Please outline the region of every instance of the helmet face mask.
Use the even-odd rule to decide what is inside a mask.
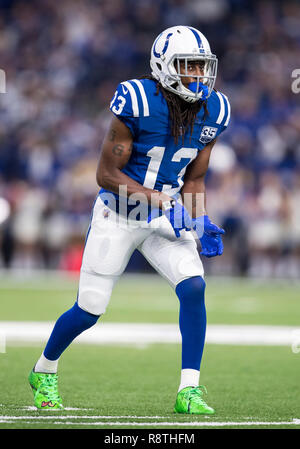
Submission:
[[[176,94],[180,93],[183,99],[193,102],[202,99],[202,84],[206,85],[208,89],[208,96],[210,95],[215,83],[217,71],[217,58],[213,55],[211,56],[201,57],[189,54],[183,55],[184,54],[177,55],[175,54],[168,63],[169,70],[171,74],[175,70],[176,74],[174,78],[176,77],[176,83],[174,87],[171,85],[166,88]],[[198,62],[203,60],[203,75],[191,75],[188,71],[188,66],[190,62]],[[191,78],[195,79],[196,87],[193,91],[187,88],[184,84],[184,78]],[[182,66],[184,67],[182,71]]]
[[[187,102],[195,102],[199,100],[208,98],[214,88],[217,72],[217,57],[211,53],[209,44],[204,35],[194,28],[183,26],[176,26],[168,29],[161,33],[156,39],[152,47],[151,54],[150,65],[152,69],[152,75],[160,82],[163,87],[177,95]],[[188,68],[189,63],[203,61],[203,74],[199,75],[189,73]],[[188,78],[193,78],[194,81],[192,90],[187,87],[184,82]]]

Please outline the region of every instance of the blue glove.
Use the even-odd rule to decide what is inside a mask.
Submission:
[[[171,200],[171,207],[161,212],[166,216],[169,221],[174,231],[177,238],[181,237],[180,236],[180,231],[184,229],[188,231],[192,229],[193,225],[192,220],[187,210],[176,200]],[[150,214],[147,221],[149,223],[153,219],[159,216],[161,211],[158,209],[154,209]]]
[[[225,233],[224,229],[223,229],[210,221],[209,217],[206,215],[193,219],[192,220],[193,224],[193,228],[196,232],[201,243],[202,250],[200,254],[205,256],[209,258],[212,257],[223,254],[223,243],[221,237]]]

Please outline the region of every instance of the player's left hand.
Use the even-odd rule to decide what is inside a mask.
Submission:
[[[225,234],[225,230],[210,221],[209,217],[207,215],[192,219],[193,224],[193,228],[196,232],[198,236],[202,246],[202,250],[200,254],[205,256],[209,258],[224,254],[223,253],[223,244],[222,240],[221,235]]]

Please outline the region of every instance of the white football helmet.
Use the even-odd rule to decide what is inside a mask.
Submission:
[[[150,65],[152,70],[152,76],[159,81],[163,87],[179,96],[187,102],[195,102],[204,97],[203,88],[202,84],[208,87],[208,92],[206,99],[211,93],[215,83],[217,72],[217,58],[211,51],[209,43],[206,38],[201,32],[194,28],[186,26],[174,26],[163,31],[154,41],[151,51]],[[195,91],[189,89],[182,84],[182,76],[189,76],[187,69],[189,61],[204,61],[204,72],[203,76],[196,76],[192,75],[196,82]],[[180,73],[180,62],[183,61],[185,69],[184,73]]]

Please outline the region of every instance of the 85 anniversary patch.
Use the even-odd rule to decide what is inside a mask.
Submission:
[[[206,144],[213,140],[215,138],[218,128],[215,127],[205,126],[202,129],[201,134],[199,140],[201,143]]]

